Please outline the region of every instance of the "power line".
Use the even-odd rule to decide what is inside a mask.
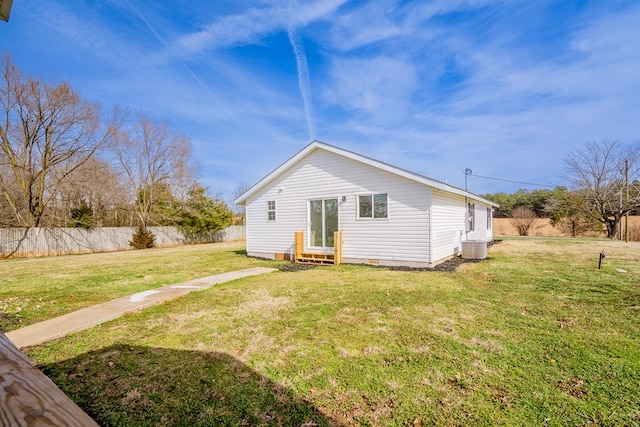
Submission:
[[[470,176],[486,179],[500,181],[514,183],[528,185],[553,188],[557,187],[557,185],[541,184],[526,182],[512,180],[497,178],[484,176],[473,174]]]

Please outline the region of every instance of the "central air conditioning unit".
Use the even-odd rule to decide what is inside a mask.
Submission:
[[[482,240],[470,240],[462,242],[462,259],[485,259],[487,256],[487,242]]]

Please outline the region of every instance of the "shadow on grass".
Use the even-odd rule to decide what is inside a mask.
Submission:
[[[160,348],[122,345],[115,345],[54,364],[44,365],[39,368],[98,423],[105,426],[118,425],[148,426],[153,425],[190,426],[237,426],[248,425],[323,426],[338,425],[289,389],[277,384],[253,370],[240,361],[225,353],[208,353]]]
[[[243,250],[234,250],[233,252],[237,255],[243,256],[247,256],[247,252],[246,249],[241,249]]]

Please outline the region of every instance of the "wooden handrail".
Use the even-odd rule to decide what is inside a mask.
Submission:
[[[334,265],[340,265],[342,258],[342,231],[338,231],[334,232]]]
[[[302,253],[304,248],[304,231],[298,231],[294,233],[295,242],[294,249],[294,261],[299,259],[302,257]]]
[[[0,332],[0,426],[98,426],[98,424],[87,415],[27,358],[4,334]]]

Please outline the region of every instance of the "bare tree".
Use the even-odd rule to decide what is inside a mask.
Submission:
[[[229,206],[231,206],[234,213],[234,224],[239,225],[245,225],[246,205],[237,205],[233,202],[243,194],[251,188],[251,185],[245,182],[240,182],[237,186],[231,193],[229,200]]]
[[[127,211],[132,211],[129,201],[118,173],[109,163],[97,158],[92,158],[70,175],[68,180],[60,187],[58,196],[55,201],[54,215],[58,218],[60,225],[67,226],[72,212],[80,207],[85,206],[90,209],[93,223],[96,227],[108,226],[131,225],[130,220],[127,224]]]
[[[572,237],[575,237],[589,233],[602,232],[603,226],[592,217],[585,214],[579,207],[582,203],[579,195],[575,192],[559,191],[556,196],[550,198],[547,202],[545,209],[550,218],[551,225],[560,229],[563,233],[568,234]]]
[[[624,145],[618,140],[605,140],[598,142],[592,141],[585,143],[584,147],[573,152],[564,159],[567,178],[571,183],[575,192],[580,196],[578,206],[582,212],[605,226],[607,231],[607,237],[615,238],[621,218],[627,213],[639,208],[640,204],[640,150],[640,144]]]
[[[99,106],[85,101],[66,83],[52,85],[37,79],[23,75],[6,55],[2,61],[2,86],[0,90],[0,104],[2,116],[0,120],[0,193],[6,203],[5,207],[11,210],[15,224],[25,227],[38,227],[46,222],[47,209],[71,174],[83,165],[110,141],[118,125],[119,116],[117,110],[106,124],[101,123]]]
[[[187,170],[190,166],[190,144],[189,140],[172,129],[166,120],[159,123],[151,120],[141,112],[138,112],[136,119],[130,129],[119,133],[116,148],[117,159],[134,193],[132,196],[135,201],[136,210],[141,226],[145,228],[152,222],[152,211],[154,206],[171,187],[181,183],[187,175]]]
[[[509,222],[516,228],[520,236],[528,236],[530,229],[534,223],[537,216],[535,212],[531,209],[523,206],[518,206],[511,211],[510,216]]]
[[[20,204],[22,198],[19,197],[19,192],[17,183],[10,178],[12,173],[9,167],[2,160],[2,154],[0,154],[0,227],[18,227],[21,225],[19,221],[18,213],[23,210]],[[9,204],[9,200],[14,200],[14,205]],[[12,199],[7,198],[6,194],[10,195]]]

